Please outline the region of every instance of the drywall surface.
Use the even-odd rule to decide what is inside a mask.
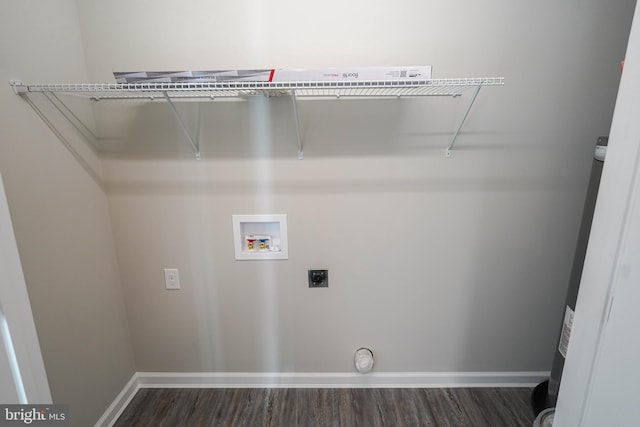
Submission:
[[[105,193],[39,118],[24,100],[14,94],[7,81],[18,78],[28,81],[70,81],[86,79],[76,5],[73,1],[28,2],[4,2],[0,21],[0,83],[0,164],[41,349],[54,403],[69,404],[72,424],[79,426],[93,425],[131,377],[134,364]],[[76,144],[78,152],[86,154],[86,161],[99,177],[99,161],[87,148]]]
[[[386,8],[370,7],[370,3],[331,1],[315,8],[300,2],[190,2],[189,7],[175,8],[168,0],[146,4],[116,1],[106,11],[100,2],[78,2],[90,80],[111,81],[110,71],[431,64],[434,77],[502,75],[506,86],[483,89],[449,160],[443,151],[469,98],[303,101],[298,103],[306,158],[298,161],[290,100],[254,98],[244,102],[178,105],[202,145],[203,160],[196,163],[165,105],[158,103],[142,109],[127,148],[115,141],[103,166],[138,371],[252,371],[351,372],[353,351],[364,345],[375,351],[377,372],[548,371],[558,332],[595,139],[608,133],[634,2],[581,1],[557,2],[446,2],[402,0]],[[288,214],[289,260],[258,262],[234,261],[231,214]],[[308,268],[329,269],[329,288],[307,289]],[[181,291],[164,291],[162,269],[180,268]]]

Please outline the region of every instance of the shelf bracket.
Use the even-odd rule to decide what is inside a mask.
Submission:
[[[20,95],[24,93],[28,92],[28,90],[25,84],[20,80],[15,80],[11,79],[13,80],[9,80],[9,82],[13,90],[16,95]]]
[[[102,178],[99,173],[97,173],[91,165],[78,151],[74,146],[36,104],[28,95],[29,91],[18,81],[11,81],[11,85],[13,86],[15,93],[21,97],[32,109],[36,114],[81,166],[100,188],[104,189],[104,184]],[[67,116],[62,114],[67,120],[69,120]],[[57,109],[59,107],[54,104]],[[76,124],[70,123],[74,126]],[[50,98],[47,99],[51,102]]]
[[[91,142],[90,147],[93,147],[98,139],[94,132],[66,105],[64,101],[53,92],[41,92],[44,96],[56,109],[76,130],[79,134],[83,136],[86,140]]]
[[[303,159],[303,148],[300,131],[299,119],[297,109],[296,90],[291,90],[291,96],[293,109],[296,128],[296,132],[298,149],[298,159]]]
[[[174,104],[166,91],[163,92],[164,96],[168,103],[175,118],[183,132],[187,138],[191,146],[194,151],[196,160],[201,160],[201,155],[198,144],[195,143],[191,135],[176,109]]]
[[[90,142],[89,146],[93,149],[98,138],[92,130],[66,105],[64,101],[53,92],[42,91],[40,92],[59,113],[63,117],[67,120],[70,125],[74,127],[79,134]],[[15,94],[19,95],[26,99],[29,92],[27,87],[21,80],[10,80],[10,84],[13,89]],[[35,104],[31,103],[32,107],[35,107]]]
[[[445,155],[448,159],[452,154],[452,149],[457,137],[465,122],[475,101],[482,86],[478,85],[475,90],[473,95],[459,124],[449,144],[446,149]]]

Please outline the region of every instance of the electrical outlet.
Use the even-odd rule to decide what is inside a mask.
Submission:
[[[309,287],[312,288],[324,287],[328,287],[328,270],[308,270],[308,279]]]
[[[164,269],[165,283],[165,289],[170,290],[180,290],[179,270],[175,268],[170,269]]]

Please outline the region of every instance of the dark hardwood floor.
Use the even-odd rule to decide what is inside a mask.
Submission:
[[[119,427],[143,426],[164,427],[185,426],[193,427],[202,426],[343,426],[347,427],[404,426],[448,426],[499,427],[532,426],[534,418],[530,405],[531,388],[493,388],[401,389],[397,388],[377,389],[360,388],[356,389],[244,389],[143,389],[139,390],[114,426]]]

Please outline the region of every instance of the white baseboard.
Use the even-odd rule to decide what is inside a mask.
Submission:
[[[458,373],[424,372],[372,373],[364,375],[357,373],[232,373],[206,372],[188,373],[170,372],[137,372],[117,397],[97,423],[95,427],[112,426],[140,388],[433,388],[464,387],[532,387],[549,378],[549,372],[464,372]]]
[[[108,408],[102,416],[96,423],[94,427],[102,427],[111,426],[114,424],[140,388],[138,377],[138,373],[134,373],[132,377]]]
[[[215,373],[209,372],[197,373],[137,372],[140,388],[301,388],[419,388],[452,387],[527,387],[534,386],[548,377],[549,372],[511,372],[433,373],[414,372],[406,373],[372,373],[364,375],[357,373]]]

